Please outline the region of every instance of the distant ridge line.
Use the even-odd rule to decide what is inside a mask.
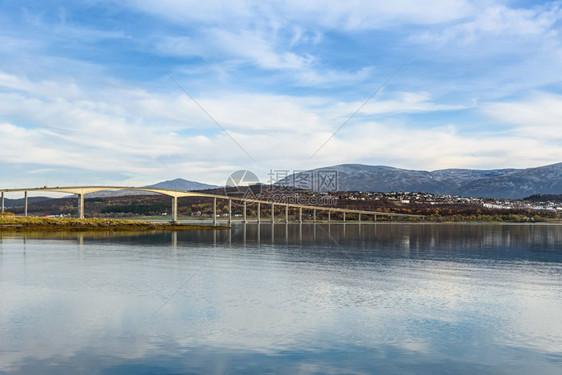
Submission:
[[[544,166],[520,169],[510,168],[485,170],[452,168],[431,171],[419,170],[411,170],[381,165],[349,164],[343,164],[313,169],[291,175],[281,180],[277,184],[291,185],[292,181],[302,180],[305,174],[312,174],[314,183],[313,190],[319,190],[319,172],[330,170],[337,173],[337,191],[394,192],[402,191],[490,198],[520,199],[537,194],[562,194],[562,162]]]

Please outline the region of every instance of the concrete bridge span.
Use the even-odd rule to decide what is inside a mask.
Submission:
[[[317,219],[317,212],[327,212],[328,217],[328,221],[331,221],[331,213],[341,213],[344,223],[346,220],[346,214],[356,215],[358,221],[360,222],[363,215],[374,215],[376,221],[377,216],[406,217],[423,217],[420,215],[416,215],[359,210],[321,206],[315,206],[290,203],[273,202],[264,200],[235,197],[224,195],[203,193],[199,192],[183,191],[142,187],[106,186],[46,187],[31,188],[0,189],[1,197],[1,212],[5,212],[5,193],[24,193],[24,215],[28,217],[28,192],[54,192],[70,194],[74,194],[78,196],[78,218],[84,218],[84,195],[102,191],[138,191],[154,193],[168,196],[172,198],[172,222],[178,222],[178,199],[182,197],[203,197],[212,199],[213,203],[213,223],[216,224],[217,220],[217,199],[228,201],[228,223],[232,222],[232,201],[236,201],[242,203],[243,211],[242,218],[243,222],[247,222],[247,207],[250,203],[257,206],[257,214],[256,221],[261,223],[261,211],[262,205],[270,207],[271,213],[271,222],[275,222],[275,207],[278,206],[284,207],[284,221],[289,222],[289,212],[290,208],[298,210],[298,222],[303,222],[303,210],[312,211],[312,218],[315,223]]]

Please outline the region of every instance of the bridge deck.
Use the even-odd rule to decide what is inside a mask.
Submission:
[[[331,213],[355,214],[374,215],[398,217],[423,217],[423,215],[418,215],[394,213],[375,211],[358,210],[325,206],[315,206],[255,199],[197,192],[162,189],[142,187],[104,186],[85,186],[63,187],[55,187],[24,188],[4,189],[0,189],[2,197],[2,212],[4,212],[4,199],[5,193],[10,193],[23,192],[25,195],[25,213],[27,217],[27,196],[28,192],[55,192],[71,194],[75,194],[79,196],[79,202],[80,218],[84,217],[83,209],[84,207],[84,195],[96,192],[105,191],[141,191],[155,193],[169,196],[173,198],[173,202],[172,209],[174,217],[174,221],[177,221],[177,199],[183,197],[205,197],[214,199],[214,207],[213,211],[216,219],[216,199],[243,202],[247,204],[260,204],[290,208],[297,208],[303,210],[312,210]],[[299,212],[300,219],[302,222],[302,212]],[[228,216],[230,221],[231,208]],[[289,214],[285,212],[286,220]]]

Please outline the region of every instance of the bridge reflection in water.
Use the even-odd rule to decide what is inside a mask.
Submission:
[[[508,257],[525,258],[531,253],[538,253],[542,257],[559,256],[562,242],[562,226],[536,223],[507,224],[503,223],[399,223],[381,222],[375,223],[312,222],[308,223],[246,223],[233,223],[230,229],[222,230],[158,231],[142,232],[62,232],[58,231],[18,232],[0,232],[0,246],[4,240],[22,239],[24,244],[27,239],[56,240],[75,240],[79,246],[85,243],[111,241],[117,243],[141,243],[145,245],[160,244],[168,244],[173,248],[177,248],[203,245],[221,247],[227,246],[238,247],[242,246],[287,249],[297,251],[302,246],[309,247],[352,249],[381,248],[403,252],[410,255],[422,251],[432,254],[440,248],[448,251],[438,256],[441,260],[455,253],[467,252],[473,257],[498,256],[498,251]]]
[[[182,232],[170,232],[172,246],[177,247],[179,242],[186,241],[193,242],[211,243],[216,246],[230,245],[234,244],[241,245],[265,246],[272,245],[301,245],[305,243],[316,243],[317,240],[330,242],[335,245],[340,245],[339,241],[349,238],[355,238],[362,233],[365,222],[316,222],[298,223],[294,222],[288,223],[234,223],[230,229],[209,231],[205,230]],[[370,233],[376,234],[377,226],[373,221],[368,225]]]
[[[217,199],[228,201],[228,215],[226,221],[232,223],[232,201],[241,203],[243,208],[242,219],[243,224],[249,222],[247,214],[248,205],[255,205],[256,209],[255,222],[260,223],[262,219],[262,205],[269,207],[271,223],[276,222],[275,213],[278,206],[284,208],[284,217],[280,220],[288,224],[290,208],[296,211],[296,222],[303,223],[303,211],[312,213],[312,222],[317,222],[317,212],[327,213],[327,222],[333,221],[331,213],[339,213],[343,222],[353,220],[361,222],[363,215],[373,215],[375,223],[378,216],[403,217],[422,217],[418,215],[414,215],[349,209],[274,202],[263,200],[196,192],[140,187],[96,186],[79,186],[75,187],[53,187],[31,188],[0,189],[1,197],[1,212],[5,212],[5,193],[24,192],[24,216],[28,216],[28,192],[52,192],[78,195],[78,218],[84,218],[84,195],[102,191],[137,191],[161,194],[172,198],[171,206],[172,210],[172,222],[178,222],[178,199],[182,197],[201,197],[211,199],[213,203],[212,220],[213,224],[217,224]]]

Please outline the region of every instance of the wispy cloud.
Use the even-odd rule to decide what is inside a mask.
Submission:
[[[221,1],[130,0],[118,3],[107,1],[72,3],[56,9],[42,3],[30,8],[8,3],[0,15],[0,56],[3,62],[0,72],[0,163],[29,171],[44,170],[29,176],[70,171],[95,171],[94,175],[129,176],[141,180],[182,177],[218,183],[233,169],[250,168],[263,175],[271,168],[295,169],[350,162],[393,165],[411,168],[530,166],[562,160],[560,139],[562,56],[559,34],[562,7],[560,2],[524,2],[447,0],[423,2],[404,0],[390,2],[350,1],[225,2]],[[403,61],[415,51],[416,59],[350,122],[309,166],[302,163],[373,91]],[[259,160],[252,165],[216,127],[154,65],[150,57],[155,55],[202,106]]]
[[[483,113],[501,124],[506,124],[513,127],[513,131],[522,136],[526,136],[530,138],[543,138],[545,143],[556,143],[562,150],[562,96],[558,95],[543,93],[536,93],[528,100],[511,101],[487,103],[482,106]]]
[[[134,88],[107,91],[105,97],[70,94],[53,98],[46,96],[45,84],[18,85],[26,88],[25,93],[0,93],[0,110],[27,123],[42,123],[30,128],[6,122],[0,125],[0,162],[74,168],[148,176],[168,175],[184,170],[200,179],[218,183],[225,168],[246,164],[223,134],[213,131],[213,126],[193,107],[179,95],[156,94]],[[428,168],[501,165],[518,163],[528,167],[529,160],[546,161],[553,157],[562,157],[556,146],[540,139],[542,135],[525,137],[520,133],[498,135],[491,132],[468,136],[451,126],[437,126],[420,128],[408,123],[397,124],[387,119],[381,122],[358,120],[319,155],[315,166],[351,160],[378,164],[382,161],[406,167]],[[356,108],[356,103],[330,102],[322,98],[297,99],[290,96],[260,95],[246,95],[203,98],[199,100],[236,138],[248,146],[259,162],[251,167],[264,174],[270,168],[304,168],[313,166],[303,164],[311,149],[319,144],[340,121]],[[467,109],[463,107],[433,103],[427,92],[397,94],[366,107],[363,115],[382,116],[398,113],[428,113]],[[487,115],[505,111],[501,105],[488,104]],[[549,101],[552,112],[545,115],[557,115],[557,101]],[[111,102],[116,93],[127,100],[117,103]],[[10,77],[9,82],[17,82],[17,77]],[[208,173],[211,167],[217,172],[213,175]],[[18,153],[22,149],[27,149],[25,154]],[[77,87],[76,92],[85,92]]]
[[[498,5],[486,7],[473,18],[447,27],[441,31],[429,31],[413,36],[413,39],[422,42],[442,44],[447,43],[459,43],[466,44],[479,42],[484,38],[494,38],[503,37],[507,38],[522,37],[557,37],[558,31],[552,27],[562,18],[561,2],[554,2],[523,9],[513,9],[503,5]]]
[[[354,0],[350,2],[343,2],[335,0],[323,1],[313,0],[304,2],[295,0],[269,3],[244,0],[234,3],[226,1],[208,1],[202,6],[194,1],[163,0],[128,0],[128,4],[142,11],[180,23],[189,20],[213,24],[217,22],[226,22],[232,24],[250,23],[274,20],[279,23],[293,20],[318,27],[350,30],[373,29],[395,27],[396,23],[417,24],[437,24],[463,18],[476,12],[477,8],[469,2],[462,0],[433,0],[422,2],[411,0],[399,0],[391,2],[376,2],[365,0]],[[194,12],[195,7],[198,11]]]
[[[337,70],[323,67],[321,61],[316,57],[307,53],[300,53],[293,50],[301,43],[309,44],[315,42],[303,37],[299,30],[292,35],[278,35],[278,30],[269,28],[265,30],[250,30],[246,29],[233,32],[227,30],[212,28],[201,31],[195,36],[166,37],[159,41],[157,45],[158,53],[163,56],[188,57],[198,57],[211,61],[220,60],[232,70],[233,66],[244,69],[249,66],[268,71],[278,71],[287,72],[296,86],[311,87],[365,81],[374,69],[368,65],[356,71]]]

